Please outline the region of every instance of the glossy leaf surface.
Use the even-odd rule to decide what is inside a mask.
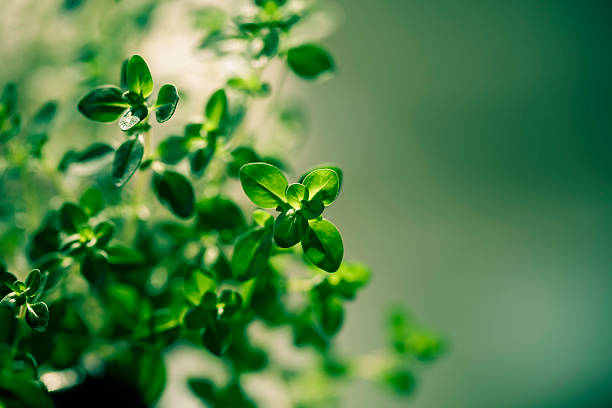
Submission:
[[[78,104],[78,110],[89,119],[100,122],[113,122],[119,118],[129,106],[122,98],[122,91],[118,88],[114,86],[101,86],[91,91],[80,100]]]
[[[157,99],[155,109],[157,122],[161,123],[165,122],[170,119],[173,115],[176,109],[179,99],[178,91],[174,85],[169,84],[165,84],[160,88]]]
[[[340,266],[344,252],[343,243],[339,232],[335,226],[330,222],[326,220],[311,220],[309,223],[310,229],[302,241],[302,247],[307,258],[318,267],[328,272],[335,272]]]
[[[144,147],[141,136],[135,136],[122,144],[116,152],[112,167],[112,178],[113,182],[116,187],[121,187],[129,180],[139,167],[144,154]]]
[[[265,208],[273,208],[285,202],[285,194],[288,184],[287,180],[282,172],[277,168],[271,165],[264,163],[252,163],[243,166],[240,171],[240,180],[244,191],[251,201],[260,207]]]

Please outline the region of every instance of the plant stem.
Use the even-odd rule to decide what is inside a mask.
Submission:
[[[26,309],[27,305],[22,305],[20,308],[20,314],[19,312],[17,327],[16,332],[11,351],[11,359],[13,359],[17,353],[18,351],[18,346],[21,336],[21,331],[22,333],[21,327],[23,322],[25,318]]]
[[[135,239],[138,231],[138,225],[140,218],[140,210],[143,205],[146,192],[147,175],[143,172],[139,171],[132,197],[132,212],[133,210],[132,224],[128,235]],[[151,131],[149,130],[145,131],[143,135],[144,149],[144,156],[145,158],[150,154],[151,140]]]

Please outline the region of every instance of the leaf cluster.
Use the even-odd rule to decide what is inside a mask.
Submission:
[[[419,364],[436,359],[445,350],[439,337],[395,311],[389,322],[387,345],[364,355],[341,354],[334,341],[351,310],[347,307],[371,281],[372,273],[366,265],[345,260],[344,243],[338,228],[326,217],[325,210],[339,200],[344,175],[338,164],[321,164],[301,174],[292,172],[286,158],[273,155],[255,143],[261,129],[248,130],[245,116],[256,100],[279,93],[263,76],[263,69],[277,60],[301,79],[321,81],[336,70],[331,55],[319,44],[293,41],[294,28],[307,22],[312,8],[296,8],[293,0],[253,0],[252,12],[231,16],[214,7],[195,12],[195,27],[205,34],[200,46],[221,58],[232,51],[225,47],[230,41],[242,45],[238,52],[249,68],[246,73],[229,77],[201,102],[199,117],[182,123],[178,131],[166,124],[178,112],[179,90],[170,83],[156,89],[148,64],[138,54],[112,65],[103,63],[110,53],[106,48],[83,43],[78,63],[90,69],[100,63],[105,71],[121,72],[118,85],[91,86],[75,107],[65,107],[66,122],[118,123],[119,144],[98,137],[86,148],[67,147],[57,159],[43,149],[50,136],[63,122],[51,127],[58,105],[49,101],[31,115],[18,113],[16,84],[8,83],[0,96],[0,147],[8,153],[7,171],[20,177],[24,199],[9,208],[34,208],[23,231],[24,243],[4,255],[12,271],[27,262],[32,271],[13,274],[0,262],[0,407],[52,407],[59,394],[81,387],[92,379],[124,384],[145,407],[154,405],[166,387],[165,352],[178,343],[219,360],[229,376],[224,384],[199,375],[188,380],[189,389],[205,404],[215,407],[257,407],[258,399],[243,388],[247,374],[277,375],[286,387],[295,406],[328,406],[338,403],[339,386],[352,379],[371,379],[403,395],[412,392]],[[260,341],[256,331],[268,334],[289,333],[291,347],[308,350],[316,357],[300,368],[275,360],[274,341]],[[283,103],[269,105],[275,119],[288,125],[289,133],[300,127],[303,115]],[[143,30],[155,6],[128,17]],[[84,2],[66,1],[62,12],[78,13]],[[49,378],[61,378],[59,389],[48,390]],[[85,84],[99,84],[100,72],[93,72]],[[78,169],[88,167],[90,172],[75,178]],[[192,96],[181,88],[180,96]],[[0,232],[0,245],[7,238]]]

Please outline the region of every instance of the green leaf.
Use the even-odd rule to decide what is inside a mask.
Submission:
[[[252,217],[253,217],[254,222],[261,227],[273,227],[274,219],[272,215],[265,211],[260,209],[256,209],[253,213]]]
[[[237,292],[232,290],[224,290],[221,295],[217,306],[222,319],[227,319],[235,314],[241,309],[242,305],[242,299],[241,294]]]
[[[118,88],[114,86],[101,86],[91,91],[80,100],[78,104],[78,110],[88,119],[100,122],[112,122],[118,119],[129,106],[122,98],[122,91]]]
[[[114,230],[114,226],[109,222],[100,222],[94,229],[94,234],[97,241],[95,245],[99,248],[103,248],[107,246],[113,236]]]
[[[287,56],[288,63],[293,72],[299,76],[306,79],[314,79],[325,73],[329,73],[334,71],[334,64],[330,55],[323,49],[316,45],[311,44],[308,44],[292,48],[288,51]]]
[[[309,200],[301,203],[301,208],[299,211],[305,218],[309,220],[317,218],[323,213],[325,206],[321,200]]]
[[[215,386],[210,380],[206,379],[198,379],[192,378],[188,380],[188,385],[192,392],[198,396],[202,400],[211,404],[216,401],[215,390]]]
[[[36,296],[41,286],[41,275],[40,270],[34,268],[28,275],[25,282],[26,287],[28,288],[27,293],[28,299]]]
[[[17,101],[17,88],[15,83],[9,82],[4,87],[0,101],[2,108],[0,111],[6,117],[12,116],[15,112]]]
[[[32,127],[31,131],[34,133],[38,133],[45,130],[47,126],[53,119],[57,111],[57,103],[53,101],[48,101],[33,115],[30,125]]]
[[[159,90],[157,99],[155,107],[156,117],[157,122],[161,123],[165,122],[170,119],[173,115],[176,109],[179,99],[178,91],[174,85],[169,84],[165,84]]]
[[[326,169],[333,170],[337,175],[339,179],[339,190],[341,190],[343,181],[343,172],[341,168],[337,165],[332,163],[324,163],[326,164],[322,164],[318,165],[306,172],[300,177],[299,182],[303,183],[304,179],[311,173],[316,170],[322,169]]]
[[[5,402],[4,398],[8,398],[6,408],[12,407],[19,408],[53,408],[54,405],[49,396],[49,393],[41,382],[30,379],[17,378],[0,372],[0,389],[8,391],[2,393],[2,403]],[[17,400],[11,400],[10,395],[15,395]],[[15,404],[11,406],[10,401],[13,401]]]
[[[307,201],[309,197],[309,192],[307,188],[302,184],[298,183],[295,183],[288,186],[286,191],[286,195],[287,201],[295,210],[300,209],[302,205],[302,200]]]
[[[0,330],[0,345],[4,344],[8,345],[12,345],[15,337],[17,326],[17,321],[15,317],[15,312],[13,308],[7,304],[0,303],[0,326],[3,330]]]
[[[270,91],[270,84],[263,82],[256,76],[250,77],[234,77],[230,78],[227,82],[227,86],[234,89],[244,93],[248,95],[257,96],[265,96],[269,95]]]
[[[231,152],[232,160],[228,164],[228,171],[231,176],[235,177],[239,177],[240,168],[245,164],[257,162],[261,162],[261,160],[254,150],[252,148],[244,146],[240,146],[235,149]]]
[[[174,165],[181,161],[188,154],[187,143],[187,139],[183,137],[179,136],[170,136],[161,143],[158,147],[158,153],[162,162],[168,164]]]
[[[22,282],[16,279],[11,281],[10,277],[14,277],[13,276],[12,274],[7,274],[10,275],[9,279],[4,282],[10,289],[20,295],[24,293],[27,288],[25,284],[25,283]]]
[[[215,290],[216,286],[215,281],[198,268],[192,270],[188,277],[185,280],[183,284],[183,291],[187,299],[194,305],[199,305],[205,293]]]
[[[197,139],[202,137],[202,133],[203,125],[202,123],[190,123],[185,126],[184,131],[184,137],[187,138],[193,138]]]
[[[25,297],[20,294],[13,292],[11,292],[2,298],[0,302],[0,305],[3,305],[11,307],[12,309],[16,309],[23,305],[25,301]]]
[[[1,268],[0,269],[0,297],[4,297],[9,293],[13,291],[14,284],[18,279],[11,273],[7,272],[5,266],[2,264],[0,264]]]
[[[131,91],[125,91],[122,95],[122,97],[126,103],[127,102],[130,106],[136,106],[143,105],[145,101],[145,99],[139,94],[135,92]]]
[[[81,225],[85,224],[88,218],[84,211],[80,207],[75,204],[71,203],[66,203],[59,209],[59,214],[60,226],[62,230],[68,233],[76,233],[80,229]]]
[[[164,389],[166,384],[166,370],[163,356],[158,353],[151,352],[145,354],[138,360],[137,367],[137,382],[144,404],[151,407],[158,400]]]
[[[326,220],[323,219],[319,220],[309,220],[310,229],[302,241],[302,246],[306,257],[314,264],[318,267],[328,272],[335,272],[340,267],[342,260],[344,251],[343,244],[340,233],[332,223]]]
[[[106,248],[109,263],[113,265],[128,266],[133,266],[138,265],[144,263],[145,259],[143,254],[139,251],[130,247],[117,245],[113,245]]]
[[[254,0],[255,4],[260,7],[265,7],[269,4],[279,6],[281,6],[285,4],[287,0]]]
[[[235,233],[246,228],[246,222],[240,208],[232,201],[222,196],[213,196],[215,197],[206,198],[198,202],[197,207],[197,220],[196,224],[198,231],[207,232],[214,230],[221,232],[228,230]]]
[[[279,47],[280,38],[278,29],[273,29],[268,30],[270,31],[264,36],[263,41],[263,46],[260,52],[259,51],[259,56],[265,56],[270,57],[274,56],[277,52]]]
[[[112,147],[104,143],[94,143],[86,149],[81,152],[75,162],[81,163],[86,162],[97,159],[111,152],[116,151]]]
[[[228,324],[222,321],[217,321],[206,328],[202,336],[202,343],[210,352],[217,356],[223,356],[231,344],[232,338],[232,333]]]
[[[49,311],[47,305],[43,302],[37,302],[39,303],[27,304],[27,309],[25,319],[26,323],[34,330],[40,332],[46,331],[48,325],[49,317]]]
[[[119,120],[119,126],[121,130],[125,131],[129,130],[133,128],[145,119],[148,115],[148,108],[143,105],[139,105],[141,106],[136,106],[129,109],[123,114]]]
[[[213,323],[216,317],[216,309],[207,309],[203,307],[196,306],[188,310],[184,317],[184,324],[186,329],[193,330],[197,330],[205,327]]]
[[[35,114],[29,124],[28,128],[28,132],[25,139],[30,146],[30,153],[33,157],[40,158],[41,156],[43,146],[45,145],[48,139],[48,133],[50,126],[50,124],[54,117],[57,109],[57,103],[52,101],[51,101],[44,104]]]
[[[354,299],[357,292],[369,282],[371,275],[370,269],[365,265],[358,263],[350,263],[344,262],[336,273],[329,275],[326,282],[333,288],[333,290],[341,296],[347,299]]]
[[[120,87],[123,89],[128,89],[127,73],[127,69],[129,61],[129,59],[125,59],[122,63],[120,74]]]
[[[104,208],[105,204],[103,195],[101,190],[96,187],[89,187],[81,196],[79,202],[80,206],[84,211],[88,217],[94,216],[100,213]]]
[[[112,167],[112,178],[113,184],[117,187],[121,187],[129,180],[139,167],[144,154],[144,146],[142,142],[142,136],[136,135],[122,144],[117,150],[115,156]]]
[[[284,212],[278,215],[274,224],[274,239],[277,245],[282,248],[289,248],[300,242],[308,230],[308,221],[301,214],[294,211],[293,209],[288,212]]]
[[[191,157],[190,164],[191,171],[194,176],[200,177],[204,172],[214,155],[215,151],[215,144],[214,142],[210,144],[203,148],[196,150]]]
[[[92,252],[85,255],[81,262],[81,273],[92,285],[101,285],[105,280],[109,270],[108,258],[99,252]]]
[[[21,118],[19,114],[15,114],[6,121],[4,125],[5,128],[3,129],[0,128],[0,143],[5,143],[10,140],[14,137],[20,132],[21,128]],[[0,115],[0,125],[1,125],[2,119]]]
[[[225,90],[221,89],[215,92],[209,99],[205,108],[205,115],[206,119],[205,127],[208,132],[215,131],[223,128],[228,114],[228,102]]]
[[[328,169],[319,169],[313,171],[306,176],[303,183],[308,190],[311,200],[318,200],[322,201],[324,205],[328,206],[334,201],[338,194],[339,188],[339,178],[335,171]]]
[[[405,369],[392,369],[382,374],[381,381],[391,389],[395,392],[400,395],[408,395],[412,393],[414,389],[415,385],[415,379],[412,373]]]
[[[138,55],[133,55],[129,60],[127,64],[126,75],[126,79],[127,85],[130,90],[139,94],[144,98],[150,96],[153,90],[153,82],[151,74],[147,65],[143,58]]]
[[[236,242],[231,262],[234,275],[239,281],[246,281],[262,273],[266,269],[270,254],[272,239],[272,235],[269,229],[258,228],[247,232],[240,236]]]
[[[253,203],[262,208],[274,208],[285,202],[285,192],[288,186],[287,180],[282,172],[277,168],[271,165],[264,163],[252,163],[243,166],[240,171],[240,180],[245,193]]]
[[[85,163],[99,159],[114,151],[112,147],[106,144],[100,143],[95,143],[87,148],[79,152],[70,149],[63,157],[58,165],[58,169],[62,172],[66,171],[71,164],[76,163]]]
[[[182,175],[172,171],[165,171],[162,173],[154,173],[153,178],[153,189],[160,202],[180,218],[188,218],[193,215],[195,204],[195,197],[193,188],[189,180]]]
[[[327,298],[320,303],[318,316],[322,329],[328,336],[332,336],[338,332],[342,324],[344,317],[342,302],[336,297],[332,296]]]

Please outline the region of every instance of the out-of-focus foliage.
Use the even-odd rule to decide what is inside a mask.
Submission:
[[[45,63],[37,62],[6,83],[0,99],[0,209],[0,346],[0,407],[48,407],[79,402],[91,382],[130,390],[136,405],[154,405],[166,386],[166,370],[162,355],[175,344],[187,344],[219,358],[232,374],[223,386],[207,378],[192,378],[188,384],[194,395],[212,407],[257,406],[257,399],[244,391],[244,374],[269,370],[285,382],[295,406],[327,405],[339,399],[339,384],[358,377],[380,382],[402,395],[411,392],[419,362],[433,360],[443,348],[438,337],[413,325],[402,314],[394,313],[389,329],[389,343],[378,352],[348,357],[334,347],[334,338],[343,324],[346,306],[370,280],[371,272],[365,265],[345,261],[341,232],[323,213],[338,199],[344,174],[336,164],[322,164],[289,182],[285,159],[259,152],[254,142],[261,128],[249,129],[245,116],[259,99],[280,97],[274,84],[262,78],[265,67],[281,62],[283,70],[308,80],[323,80],[335,71],[331,55],[320,46],[309,42],[295,45],[290,33],[317,9],[315,3],[273,0],[249,2],[238,15],[212,7],[195,10],[195,29],[205,35],[198,47],[213,51],[218,59],[231,53],[248,67],[243,76],[231,75],[206,98],[168,83],[156,88],[156,73],[139,54],[124,59],[146,34],[158,2],[90,1],[61,1],[54,12],[82,32],[61,50],[76,57],[69,63],[80,73],[81,83],[68,83],[56,99],[75,103],[39,100],[45,93],[33,87],[36,70],[44,70]],[[248,329],[256,322],[292,332],[294,347],[312,349],[318,356],[305,367],[268,367],[269,348],[253,343]],[[303,114],[291,105],[275,102],[266,113],[293,138],[303,127]],[[165,130],[181,107],[182,94],[199,100],[200,119],[186,121],[178,135]],[[90,126],[85,120],[118,123],[108,138],[98,136],[98,124]],[[89,143],[73,144],[76,133]],[[260,209],[249,208],[244,195]],[[245,194],[235,199],[238,184]]]

